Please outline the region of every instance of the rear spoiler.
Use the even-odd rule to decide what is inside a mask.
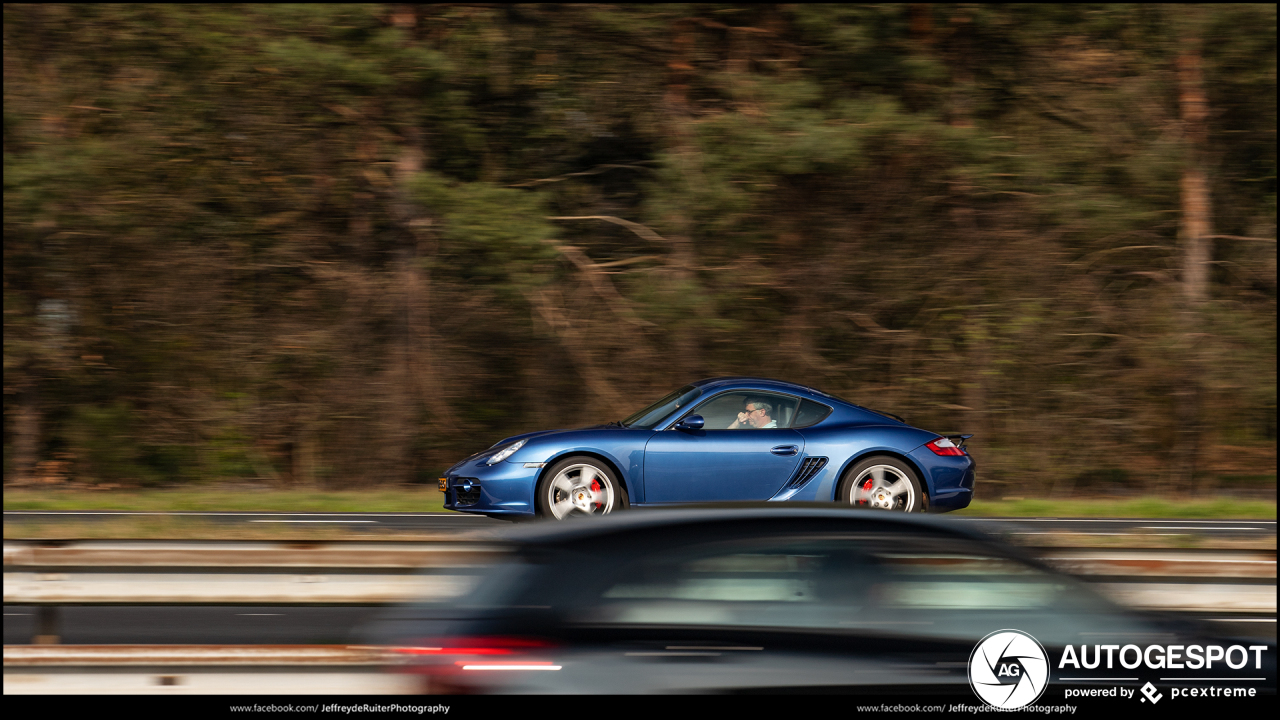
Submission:
[[[974,436],[973,434],[944,434],[943,437],[947,438],[957,445],[960,448],[964,448],[965,442]]]

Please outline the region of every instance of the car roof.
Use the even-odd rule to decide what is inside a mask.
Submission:
[[[872,413],[883,418],[888,418],[904,425],[909,425],[905,419],[897,415],[865,406],[833,395],[813,387],[776,379],[747,376],[727,376],[721,377],[706,378],[689,384],[711,394],[722,390],[743,389],[781,392],[800,395],[829,406],[839,406]]]
[[[522,527],[508,535],[508,540],[521,545],[550,546],[588,541],[597,542],[613,535],[642,534],[646,532],[665,532],[682,528],[748,523],[754,523],[763,532],[770,523],[787,523],[799,520],[849,523],[851,529],[904,532],[992,542],[993,538],[956,521],[933,516],[911,515],[817,503],[724,503],[714,505],[680,506],[657,508],[638,508],[601,517],[581,518],[555,522],[545,521]],[[823,523],[829,532],[831,525]]]
[[[727,388],[745,388],[763,390],[773,390],[783,392],[809,394],[821,397],[831,401],[835,401],[851,404],[815,388],[801,384],[769,378],[746,376],[727,376],[723,377],[704,378],[690,384],[706,391],[712,391]]]

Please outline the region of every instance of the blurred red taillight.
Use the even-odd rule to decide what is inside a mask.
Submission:
[[[556,644],[539,639],[508,636],[472,636],[425,639],[416,644],[388,648],[393,652],[414,657],[409,664],[402,666],[396,671],[422,676],[422,692],[430,694],[464,694],[493,691],[487,684],[474,678],[490,674],[468,671],[536,671],[559,670],[563,667],[547,659],[541,652],[555,648]]]
[[[956,445],[949,439],[945,437],[941,437],[925,444],[935,454],[941,456],[962,456],[967,454],[964,449]]]

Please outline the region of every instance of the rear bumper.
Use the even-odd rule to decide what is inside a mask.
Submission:
[[[972,499],[972,490],[960,490],[936,497],[931,497],[930,500],[929,512],[937,513],[948,512],[961,509],[968,507]]]
[[[928,488],[930,512],[947,512],[967,507],[971,503],[976,477],[976,462],[969,456],[939,456],[923,446],[910,453],[911,458],[923,470]]]

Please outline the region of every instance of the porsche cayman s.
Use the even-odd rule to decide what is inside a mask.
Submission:
[[[611,513],[633,507],[712,502],[784,501],[829,502],[900,512],[943,512],[967,507],[973,494],[975,464],[963,445],[969,435],[943,435],[910,426],[900,418],[859,406],[806,386],[762,378],[728,377],[702,380],[677,389],[622,421],[579,429],[540,431],[510,437],[452,466],[439,481],[446,509],[512,519],[536,516],[551,519]]]

